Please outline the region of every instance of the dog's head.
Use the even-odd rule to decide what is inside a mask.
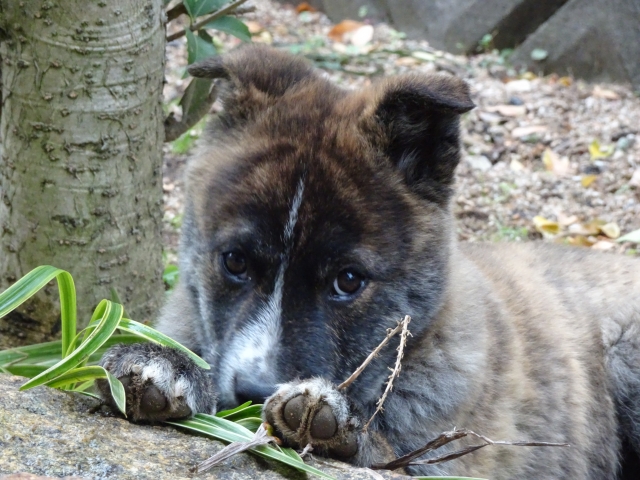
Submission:
[[[454,170],[459,160],[459,115],[473,107],[466,84],[450,76],[409,75],[390,78],[362,91],[352,92],[337,88],[300,59],[265,47],[249,46],[225,56],[210,59],[188,69],[195,77],[224,78],[223,109],[187,170],[187,202],[182,243],[183,280],[202,316],[198,334],[203,353],[216,365],[221,403],[229,406],[247,398],[258,400],[271,393],[275,385],[299,377],[322,376],[336,382],[346,379],[404,314],[413,316],[412,332],[424,330],[442,302],[452,230],[449,208]],[[351,397],[365,401],[378,396],[395,350],[391,346],[352,386]]]

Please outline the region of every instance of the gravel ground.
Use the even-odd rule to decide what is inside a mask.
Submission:
[[[521,241],[537,238],[640,256],[638,245],[613,241],[618,236],[640,228],[640,100],[627,85],[591,84],[568,77],[538,76],[531,72],[514,72],[497,51],[468,58],[437,51],[424,42],[409,41],[385,24],[334,25],[320,12],[297,12],[294,7],[266,0],[255,0],[256,12],[244,15],[255,40],[305,55],[322,68],[333,81],[347,88],[359,88],[382,76],[408,72],[445,72],[463,77],[471,86],[477,108],[462,117],[464,156],[458,171],[458,193],[454,205],[460,240]],[[188,155],[174,145],[166,145],[165,166],[165,235],[169,261],[174,260],[183,198],[182,172]],[[170,43],[167,50],[167,81],[164,98],[173,110],[189,80],[182,78],[186,61],[184,38]],[[233,49],[240,41],[220,34],[221,50]],[[196,127],[189,135],[196,138],[201,127]]]

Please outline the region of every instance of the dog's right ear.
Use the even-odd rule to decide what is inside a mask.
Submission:
[[[233,124],[250,119],[276,101],[288,91],[305,82],[319,79],[318,75],[305,60],[263,45],[252,44],[237,49],[225,55],[213,57],[188,66],[189,73],[195,77],[215,79],[219,78],[229,81],[229,88],[223,90],[221,97],[225,111],[225,122]]]

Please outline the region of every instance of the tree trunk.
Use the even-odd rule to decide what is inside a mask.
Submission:
[[[162,0],[0,0],[0,14],[3,97],[1,128],[4,149],[0,162],[0,291],[38,265],[49,264],[70,271],[76,281],[79,324],[87,324],[94,307],[114,289],[126,307],[127,315],[142,322],[153,317],[163,296],[161,242],[162,194],[161,172],[163,131],[161,100],[164,64],[164,16]],[[0,348],[55,338],[59,328],[58,292],[54,282],[16,313],[0,320]]]

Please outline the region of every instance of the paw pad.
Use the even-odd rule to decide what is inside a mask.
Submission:
[[[358,450],[358,431],[359,421],[350,412],[350,408],[346,397],[330,382],[320,379],[292,382],[280,386],[279,390],[265,401],[264,414],[265,420],[271,424],[287,444],[300,448],[310,444],[319,452],[329,453],[334,456],[346,459],[355,455]]]

